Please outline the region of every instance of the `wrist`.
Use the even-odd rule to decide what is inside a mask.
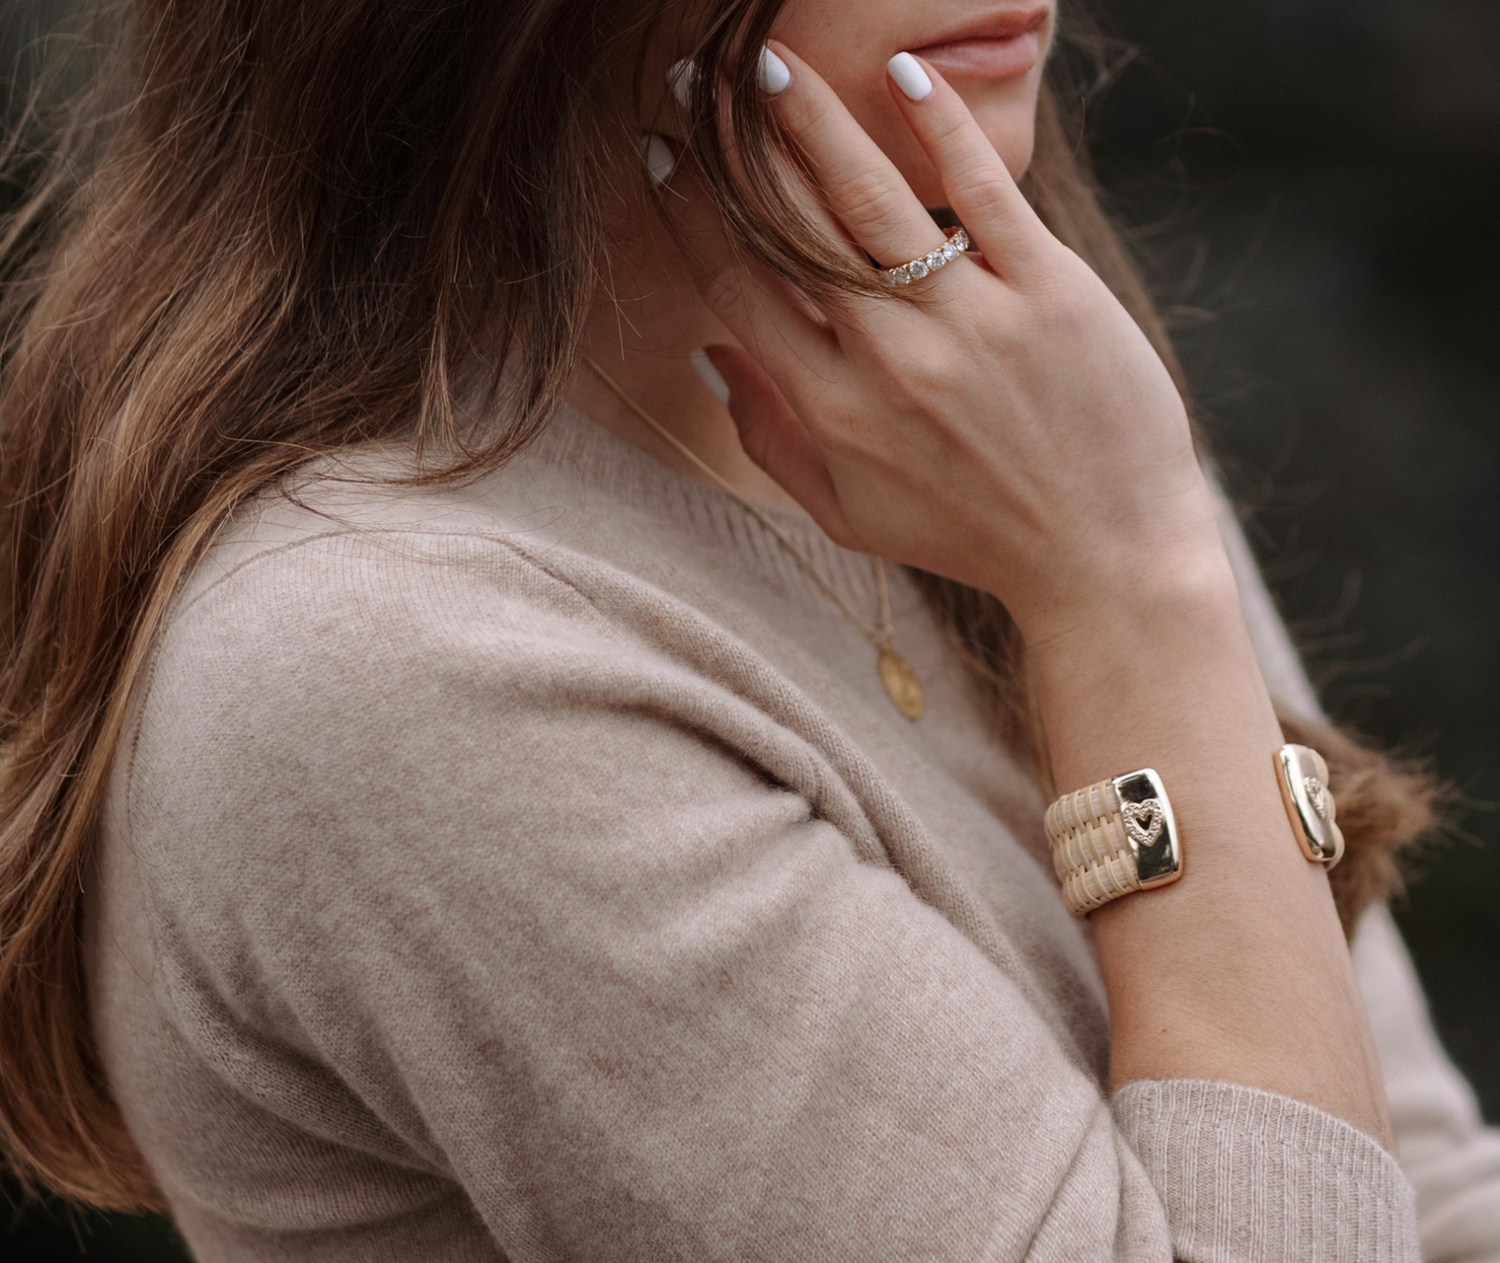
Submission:
[[[1226,560],[1163,566],[1156,581],[1093,594],[1049,634],[1027,643],[1027,668],[1060,789],[1076,788],[1130,768],[1210,757],[1210,761],[1267,758],[1283,739],[1240,607],[1237,588]]]
[[[1114,566],[1091,581],[1080,581],[1019,623],[1034,672],[1071,672],[1090,662],[1117,665],[1113,660],[1188,652],[1206,636],[1211,644],[1240,636],[1245,631],[1236,578],[1219,537],[1168,554],[1157,553],[1144,563]]]
[[[1192,621],[1227,609],[1239,614],[1237,585],[1221,530],[1214,493],[1201,468],[1194,465],[1186,484],[1157,494],[1150,506],[1102,522],[1086,511],[1074,516],[1069,525],[1033,553],[1047,564],[1014,576],[1005,600],[1032,654],[1072,652],[1068,646],[1115,636],[1122,628],[1169,626],[1173,612]]]

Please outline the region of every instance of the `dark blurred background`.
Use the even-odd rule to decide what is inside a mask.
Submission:
[[[1236,472],[1236,490],[1262,505],[1251,535],[1333,712],[1384,740],[1433,757],[1469,800],[1462,836],[1426,853],[1423,876],[1397,911],[1447,1048],[1474,1085],[1490,1122],[1500,1122],[1500,911],[1500,514],[1500,74],[1500,5],[1493,0],[1214,0],[1101,0],[1106,26],[1137,51],[1118,60],[1119,78],[1090,113],[1101,175],[1153,266],[1213,440]],[[11,1260],[169,1261],[182,1257],[168,1226],[155,1220],[67,1215],[50,1206],[0,1210],[0,1255]],[[22,41],[49,25],[57,0],[0,0],[0,64],[12,80]]]
[[[1250,534],[1330,711],[1390,743],[1430,755],[1467,798],[1462,836],[1425,852],[1421,878],[1395,910],[1423,979],[1440,1036],[1476,1089],[1488,1121],[1500,1123],[1500,729],[1500,74],[1500,5],[1493,0],[1214,0],[1102,0],[1107,21],[1139,50],[1095,112],[1101,176],[1154,259],[1158,290],[1176,311],[1175,330],[1213,441],[1237,474],[1236,489],[1262,506]]]

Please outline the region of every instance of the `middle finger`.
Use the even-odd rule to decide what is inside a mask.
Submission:
[[[857,122],[837,94],[812,68],[778,41],[773,50],[790,72],[789,82],[772,94],[773,109],[806,159],[829,206],[856,243],[884,267],[898,266],[942,246],[946,237],[888,157]],[[784,76],[762,75],[762,85],[782,84]]]

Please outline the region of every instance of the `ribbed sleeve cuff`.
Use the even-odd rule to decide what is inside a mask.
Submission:
[[[1275,1093],[1209,1079],[1134,1080],[1114,1092],[1111,1105],[1118,1127],[1139,1158],[1165,1206],[1176,1259],[1188,1263],[1420,1263],[1414,1190],[1395,1159],[1373,1137],[1319,1108]]]

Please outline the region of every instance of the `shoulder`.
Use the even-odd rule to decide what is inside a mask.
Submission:
[[[379,741],[456,694],[543,679],[551,665],[570,659],[608,657],[621,652],[620,635],[568,578],[566,560],[542,566],[520,546],[486,534],[385,526],[378,529],[321,529],[308,522],[305,533],[256,551],[208,581],[195,573],[161,630],[141,706],[141,745],[194,752],[196,764],[209,767],[213,750],[272,737],[284,752],[315,742],[326,750],[344,740]]]
[[[172,928],[164,947],[195,980],[238,961],[270,991],[313,984],[305,961],[381,934],[469,940],[483,916],[508,914],[519,924],[548,914],[560,882],[588,906],[567,923],[594,924],[633,881],[647,903],[726,865],[754,839],[810,820],[801,791],[822,784],[804,744],[727,683],[714,658],[684,648],[713,634],[713,623],[691,626],[666,594],[586,550],[498,529],[495,518],[445,496],[429,502],[383,491],[335,524],[322,500],[237,519],[184,587],[164,628],[111,782],[106,849],[131,851],[147,871],[152,924]]]
[[[447,911],[485,895],[493,912],[552,886],[547,875],[568,867],[576,890],[613,890],[625,870],[662,876],[659,857],[672,830],[714,801],[730,812],[788,812],[744,750],[778,751],[800,769],[806,757],[713,676],[641,629],[662,596],[618,570],[611,584],[591,582],[587,571],[606,563],[549,539],[517,537],[441,498],[442,524],[400,495],[354,522],[332,523],[312,505],[236,521],[183,590],[163,633],[111,786],[116,834],[148,866],[155,921],[174,924],[178,951],[197,963],[253,958],[264,971],[288,952],[301,960],[309,942],[330,950],[340,934],[402,933],[431,912],[436,934],[449,932]]]
[[[377,448],[326,457],[250,500],[226,521],[175,597],[162,635],[180,646],[207,626],[231,635],[246,620],[276,643],[307,636],[309,650],[339,639],[343,627],[365,639],[430,621],[449,626],[480,599],[508,607],[564,608],[587,621],[588,603],[579,593],[575,575],[587,566],[587,555],[561,539],[569,507],[542,496],[519,496],[507,469],[476,483],[402,484],[394,479],[411,471],[396,452]],[[246,635],[247,648],[266,643],[267,637]]]
[[[541,781],[492,785],[498,764],[558,767],[577,785],[596,768],[627,762],[672,781],[710,749],[722,764],[775,763],[775,777],[807,773],[808,751],[764,705],[788,692],[776,666],[741,641],[718,613],[701,610],[675,589],[671,533],[652,526],[628,497],[617,500],[593,483],[584,495],[557,461],[505,468],[474,481],[418,486],[391,481],[410,468],[384,450],[327,460],[290,485],[263,494],[228,521],[171,602],[119,753],[112,790],[133,833],[149,830],[177,847],[202,830],[204,811],[234,810],[245,824],[276,813],[272,798],[350,817],[373,810],[374,799],[356,801],[349,788],[380,777],[403,790],[380,804],[392,816],[463,793],[452,782],[491,786],[511,803]]]
[[[501,469],[476,480],[419,486],[394,480],[411,471],[400,451],[374,447],[326,457],[245,504],[226,522],[179,589],[161,628],[149,690],[158,711],[167,693],[209,708],[224,698],[259,715],[279,705],[309,716],[319,708],[380,699],[395,703],[423,681],[432,686],[481,673],[517,677],[549,665],[541,659],[620,654],[628,637],[620,612],[599,609],[600,591],[622,596],[617,605],[651,604],[665,595],[592,546],[600,514],[581,515],[553,469]]]
[[[415,810],[453,790],[449,775],[473,782],[519,744],[584,742],[600,750],[625,737],[614,717],[629,696],[682,696],[684,669],[635,630],[631,607],[650,607],[665,595],[547,529],[548,517],[504,499],[499,508],[457,487],[434,489],[364,484],[299,494],[296,501],[269,494],[232,519],[180,590],[163,626],[121,756],[117,779],[132,828],[155,821],[152,833],[180,847],[189,836],[206,837],[204,813],[236,812],[244,825],[276,815],[271,799],[295,800],[308,811],[352,815],[366,808],[350,794],[371,777],[401,780],[404,793],[385,807]]]

